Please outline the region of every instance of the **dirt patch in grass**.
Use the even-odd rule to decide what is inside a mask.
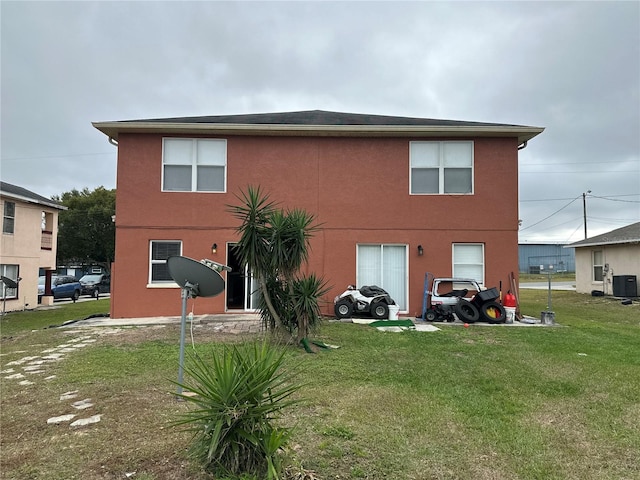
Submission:
[[[94,327],[46,329],[33,332],[20,332],[2,340],[2,369],[23,373],[33,384],[21,385],[7,373],[2,375],[1,448],[0,468],[3,479],[54,478],[100,480],[130,478],[192,480],[212,478],[191,464],[186,455],[190,434],[170,426],[178,413],[188,408],[186,404],[177,400],[171,380],[175,378],[174,359],[170,359],[171,371],[166,370],[165,364],[158,364],[159,372],[149,375],[154,369],[155,355],[179,345],[180,325],[153,326],[138,327]],[[238,342],[257,337],[255,334],[230,332],[213,324],[203,324],[187,330],[187,343],[192,339],[196,344]],[[77,345],[80,339],[87,341],[86,347],[67,352],[59,361],[47,364],[45,373],[30,375],[23,369],[31,359],[17,365],[5,365],[28,356],[42,358],[49,350],[62,351],[64,345]],[[75,413],[74,420],[100,414],[100,422],[84,427],[71,428],[70,421],[57,424],[48,423],[49,418]],[[142,378],[126,362],[137,358],[140,351]],[[81,411],[72,406],[73,401],[89,399],[93,406]],[[85,367],[82,359],[90,360],[96,354],[102,355],[100,364]],[[77,390],[77,397],[62,402],[61,393]],[[127,371],[117,372],[119,366],[124,366]],[[54,377],[45,381],[45,376]]]

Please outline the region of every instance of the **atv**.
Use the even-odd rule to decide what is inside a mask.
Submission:
[[[384,319],[388,318],[389,310],[389,305],[395,305],[395,302],[385,290],[375,285],[368,286],[364,286],[359,289],[354,285],[349,285],[346,291],[334,298],[334,310],[335,314],[338,319],[348,318],[354,315],[361,315],[370,316],[376,319]]]

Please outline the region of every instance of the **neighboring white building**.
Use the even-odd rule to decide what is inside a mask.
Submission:
[[[589,293],[594,290],[601,290],[604,294],[625,297],[631,297],[638,296],[637,284],[640,277],[640,222],[599,235],[566,246],[575,248],[576,276],[576,291],[580,293]]]
[[[67,208],[58,203],[18,186],[0,182],[0,210],[3,214],[2,223],[2,232],[0,240],[0,274],[19,283],[17,288],[5,288],[5,285],[0,285],[0,298],[3,302],[6,311],[11,311],[36,308],[38,299],[38,279],[40,270],[55,271],[56,267],[57,236],[58,230],[58,212]],[[43,301],[51,299],[46,297]]]

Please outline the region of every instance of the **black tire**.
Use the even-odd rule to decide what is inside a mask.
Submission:
[[[348,300],[339,300],[334,306],[334,312],[336,317],[340,319],[344,318],[348,318],[352,316],[353,310],[353,303]]]
[[[454,311],[459,320],[465,323],[475,323],[480,317],[480,313],[475,305],[465,300],[461,300],[454,306]]]
[[[389,312],[389,308],[387,304],[382,301],[372,303],[370,312],[372,317],[378,319],[387,319]]]
[[[502,305],[493,301],[491,301],[486,303],[481,306],[481,316],[488,322],[493,324],[504,323],[506,320],[506,311]]]
[[[79,298],[80,296],[80,292],[79,290],[75,290],[72,297],[72,301],[75,303]]]
[[[432,322],[436,321],[437,317],[437,313],[432,309],[427,309],[425,312],[425,320],[428,321]]]

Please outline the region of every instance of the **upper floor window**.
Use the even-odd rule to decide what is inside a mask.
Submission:
[[[163,164],[162,191],[203,192],[226,192],[226,139],[197,139],[175,138],[163,138]]]
[[[15,202],[4,201],[3,222],[3,233],[10,234],[14,234],[15,222]]]
[[[149,283],[165,283],[174,282],[168,270],[167,263],[167,259],[171,256],[181,255],[182,247],[182,241],[150,241],[150,260]]]
[[[473,141],[416,141],[410,143],[410,194],[466,194],[473,193]]]

